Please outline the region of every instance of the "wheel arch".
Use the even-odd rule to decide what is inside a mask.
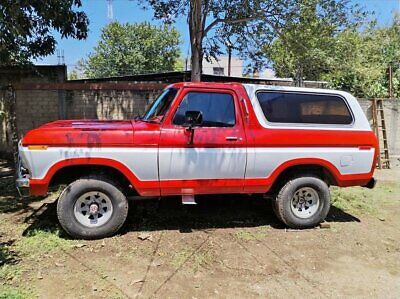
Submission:
[[[138,178],[131,172],[127,166],[115,160],[104,158],[76,158],[72,159],[68,159],[60,161],[51,166],[43,180],[47,185],[49,187],[60,184],[68,184],[77,179],[83,176],[93,174],[100,174],[108,177],[114,180],[126,190],[133,190],[137,192],[137,189],[139,182]]]
[[[338,169],[330,162],[322,159],[297,159],[288,161],[278,167],[273,173],[272,178],[273,178],[271,186],[269,190],[271,192],[275,192],[281,188],[289,179],[302,174],[308,174],[316,176],[323,180],[323,181],[329,185],[339,185],[340,179],[340,173]]]

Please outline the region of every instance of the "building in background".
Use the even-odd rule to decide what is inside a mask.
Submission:
[[[228,76],[228,66],[229,64],[228,59],[229,61],[228,56],[220,56],[217,60],[212,58],[210,62],[209,62],[205,59],[203,59],[203,74],[209,75]],[[243,61],[240,59],[236,57],[231,57],[231,69],[230,76],[235,77],[242,77],[243,75]]]

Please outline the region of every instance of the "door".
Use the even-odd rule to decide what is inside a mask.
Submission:
[[[243,191],[246,162],[246,139],[237,96],[233,91],[227,90],[199,89],[184,89],[179,95],[161,129],[159,156],[159,172],[161,195],[186,194],[234,193]],[[203,120],[202,125],[193,129],[193,143],[190,144],[191,132],[184,125],[185,111],[201,111]]]

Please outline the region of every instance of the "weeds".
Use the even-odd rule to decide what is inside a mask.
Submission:
[[[19,252],[23,255],[28,255],[32,256],[44,254],[52,252],[57,250],[66,248],[71,246],[74,241],[68,240],[61,237],[59,229],[49,230],[44,230],[34,229],[36,230],[29,231],[26,236],[19,240],[16,245]]]
[[[239,239],[245,241],[255,240],[263,238],[267,235],[266,234],[264,231],[259,230],[252,232],[250,232],[245,230],[241,230],[237,232],[236,231],[235,236]]]
[[[390,198],[390,194],[394,194],[396,187],[386,184],[382,185],[379,185],[372,190],[360,187],[344,188],[339,188],[333,187],[331,191],[331,203],[336,207],[342,210],[347,212],[356,214],[365,213],[374,215],[378,214],[379,208],[380,205],[389,201],[388,194]]]
[[[175,255],[172,261],[173,266],[177,269],[181,267],[183,264],[187,263],[188,267],[194,272],[198,272],[202,268],[206,268],[212,264],[215,259],[213,254],[209,251],[198,251],[194,252],[188,249],[184,249],[177,253]]]
[[[3,281],[12,281],[20,277],[20,276],[23,272],[21,266],[17,265],[4,264],[0,269],[0,280]]]
[[[33,294],[32,290],[27,290],[19,288],[8,286],[0,286],[0,299],[28,299],[37,297]]]

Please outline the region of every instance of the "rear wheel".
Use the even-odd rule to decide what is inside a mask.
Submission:
[[[57,213],[60,224],[68,234],[75,238],[92,239],[107,237],[116,233],[121,227],[126,219],[128,211],[128,202],[125,196],[115,184],[105,178],[99,177],[90,177],[80,179],[70,184],[62,193],[58,201],[57,209]]]
[[[304,176],[290,179],[281,189],[275,200],[275,212],[278,218],[288,226],[292,228],[306,228],[313,227],[321,223],[326,217],[330,208],[330,194],[328,185],[322,180],[313,176]]]

